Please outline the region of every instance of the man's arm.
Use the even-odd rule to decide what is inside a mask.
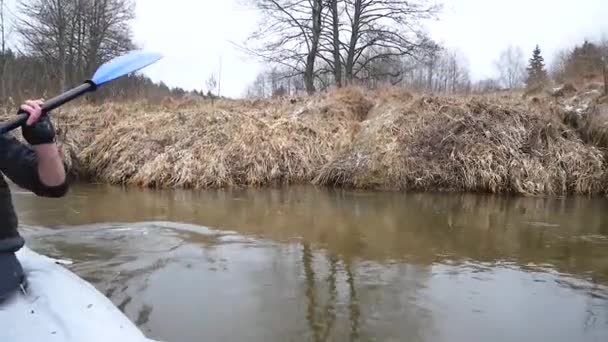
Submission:
[[[3,136],[0,139],[0,170],[12,181],[19,186],[34,193],[39,196],[48,197],[61,197],[65,195],[69,187],[64,165],[56,145],[52,144],[39,145],[30,147],[20,142],[13,137]]]
[[[49,197],[61,197],[68,191],[68,183],[64,164],[55,141],[55,131],[48,115],[43,115],[41,107],[43,103],[41,99],[34,101],[28,100],[20,108],[29,114],[28,120],[22,128],[22,134],[31,147],[21,143],[13,137],[5,136],[0,136],[0,168],[5,175],[19,186],[29,190],[40,196]]]
[[[46,187],[57,187],[66,183],[66,172],[62,157],[56,144],[51,144],[39,145],[32,147],[36,153],[38,161],[38,172],[40,180]]]

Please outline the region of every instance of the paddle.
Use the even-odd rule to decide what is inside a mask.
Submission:
[[[162,58],[161,54],[139,51],[133,51],[125,55],[113,59],[99,67],[91,79],[86,81],[79,86],[69,90],[53,98],[46,101],[42,106],[43,113],[48,112],[88,92],[96,91],[98,87],[109,82],[150,65],[156,62]],[[29,115],[20,109],[16,118],[8,122],[0,123],[0,134],[4,134],[16,128],[21,126],[26,122]]]

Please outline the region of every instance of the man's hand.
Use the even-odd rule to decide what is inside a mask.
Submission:
[[[53,187],[58,186],[64,183],[66,179],[64,164],[55,141],[55,130],[47,114],[43,115],[41,107],[43,100],[28,100],[20,107],[29,114],[28,120],[22,129],[22,133],[25,139],[32,147],[36,152],[38,159],[38,171],[41,181],[47,186]]]
[[[41,116],[42,115],[42,111],[41,107],[43,103],[44,103],[42,99],[37,100],[27,100],[21,107],[21,109],[27,112],[28,112],[29,116],[28,121],[27,119],[26,125],[30,126],[37,122]]]
[[[22,127],[22,132],[25,139],[30,145],[40,145],[53,143],[55,138],[55,130],[48,115],[42,113],[41,105],[43,104],[43,100],[28,100],[20,108],[30,114],[24,127]]]

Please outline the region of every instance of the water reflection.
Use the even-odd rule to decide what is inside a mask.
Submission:
[[[315,341],[319,341],[318,330],[319,326],[315,323],[316,317],[315,311],[317,304],[316,304],[314,272],[312,265],[312,252],[308,243],[303,244],[302,257],[302,263],[304,267],[305,276],[306,280],[306,296],[308,300],[307,307],[307,320],[309,324],[310,331],[313,332]]]
[[[45,253],[75,260],[72,269],[103,291],[136,323],[153,338],[169,341],[234,340],[263,341],[483,341],[546,340],[557,341],[604,341],[608,339],[608,262],[605,199],[568,199],[508,198],[462,195],[414,195],[333,191],[308,188],[199,192],[125,190],[109,187],[82,187],[71,193],[59,207],[57,202],[17,193],[16,204],[31,246]],[[42,229],[39,225],[51,226],[54,230]]]
[[[311,188],[217,191],[204,192],[132,190],[103,186],[84,186],[75,189],[69,197],[58,202],[54,200],[39,199],[29,195],[17,194],[15,199],[22,223],[55,227],[103,222],[133,222],[159,220],[191,223],[221,229],[235,230],[241,233],[281,241],[301,239],[327,249],[342,257],[355,257],[376,260],[406,260],[413,263],[428,264],[445,259],[467,259],[489,262],[511,261],[520,264],[550,264],[565,272],[587,276],[594,280],[606,282],[608,277],[608,214],[605,210],[608,200],[579,198],[558,199],[493,197],[489,196],[370,193],[338,191]]]
[[[51,231],[26,231],[32,247],[49,255],[73,258],[72,269],[103,291],[135,322],[152,337],[168,341],[231,340],[267,341],[332,341],[337,340],[430,341],[477,340],[509,341],[534,338],[556,341],[598,341],[608,337],[608,288],[549,270],[525,269],[513,264],[498,265],[488,263],[447,261],[424,266],[400,262],[381,263],[368,260],[343,258],[327,250],[316,249],[307,241],[282,244],[249,238],[233,233],[211,231],[195,226],[159,222],[122,225],[100,225]]]
[[[359,324],[360,310],[358,305],[357,294],[355,284],[354,276],[352,272],[352,268],[350,262],[346,263],[345,268],[347,279],[349,294],[350,305],[349,306],[349,315],[351,326],[351,333],[350,337],[353,341],[359,339]]]
[[[26,231],[31,247],[48,255],[70,257],[74,262],[72,269],[108,295],[114,303],[145,331],[155,338],[170,341],[226,340],[274,341],[293,340],[299,341],[368,340],[378,338],[389,340],[408,336],[411,341],[424,341],[432,317],[416,301],[427,277],[426,272],[407,265],[386,266],[375,263],[346,261],[326,251],[316,250],[307,242],[293,242],[286,245],[248,238],[235,234],[210,231],[195,232],[197,227],[174,224],[140,223],[126,226],[101,225],[52,231]],[[236,323],[242,331],[233,331]],[[112,253],[98,253],[109,249]]]

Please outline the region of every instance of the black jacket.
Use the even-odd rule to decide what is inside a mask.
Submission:
[[[24,241],[18,232],[18,220],[13,205],[11,193],[8,185],[3,176],[9,179],[21,188],[28,190],[39,196],[46,197],[61,197],[68,191],[68,180],[59,186],[51,187],[44,185],[39,178],[37,162],[37,155],[33,149],[14,138],[8,135],[0,135],[0,172],[4,175],[0,177],[0,251],[15,251],[23,247]]]

